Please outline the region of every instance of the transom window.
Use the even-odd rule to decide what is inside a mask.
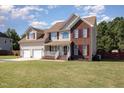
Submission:
[[[62,39],[66,39],[69,38],[69,32],[61,32],[62,38]]]
[[[78,29],[77,29],[75,30],[74,31],[74,38],[78,38]]]
[[[57,32],[52,32],[51,35],[51,40],[57,40]]]
[[[35,32],[30,32],[29,35],[29,39],[35,39]]]
[[[74,55],[78,55],[78,45],[74,45]]]
[[[88,32],[87,28],[84,28],[83,31],[83,37],[86,38],[88,37],[88,33],[86,32]]]
[[[83,55],[83,56],[87,56],[87,53],[88,49],[87,45],[83,45],[82,51]]]

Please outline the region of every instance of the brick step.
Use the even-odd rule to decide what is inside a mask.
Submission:
[[[65,60],[66,60],[66,55],[62,56],[59,56],[58,59]]]
[[[54,60],[55,59],[54,56],[44,56],[43,59],[53,59]]]

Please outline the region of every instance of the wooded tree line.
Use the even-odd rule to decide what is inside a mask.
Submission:
[[[107,22],[108,21],[103,21],[98,24],[97,27],[97,49],[101,49],[107,51],[107,52],[112,50],[114,49],[118,49],[123,50],[124,48],[124,17],[117,17],[111,21]],[[14,50],[18,50],[19,49],[19,45],[18,42],[21,38],[25,36],[25,34],[24,34],[20,37],[17,33],[15,29],[8,28],[6,32],[5,33],[7,36],[13,39],[13,48]]]
[[[97,49],[101,49],[106,51],[107,52],[108,52],[114,49],[123,50],[124,50],[124,17],[117,17],[111,21],[107,22],[108,21],[103,21],[98,24],[97,27]]]

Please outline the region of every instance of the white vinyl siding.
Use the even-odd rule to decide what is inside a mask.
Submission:
[[[74,45],[74,55],[78,55],[78,45]]]
[[[83,55],[83,56],[87,56],[87,50],[88,52],[87,48],[88,50],[87,45],[83,45],[82,51]]]
[[[87,38],[88,36],[88,30],[89,29],[85,28],[83,30],[83,38]]]
[[[74,38],[78,38],[78,29],[77,29],[75,30],[74,31]]]
[[[11,50],[12,48],[12,43],[10,38],[8,38],[0,37],[0,50]]]

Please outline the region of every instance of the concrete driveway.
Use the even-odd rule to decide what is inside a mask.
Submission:
[[[22,61],[26,61],[37,60],[41,60],[37,58],[17,58],[15,59],[0,59],[0,62],[11,62]]]

